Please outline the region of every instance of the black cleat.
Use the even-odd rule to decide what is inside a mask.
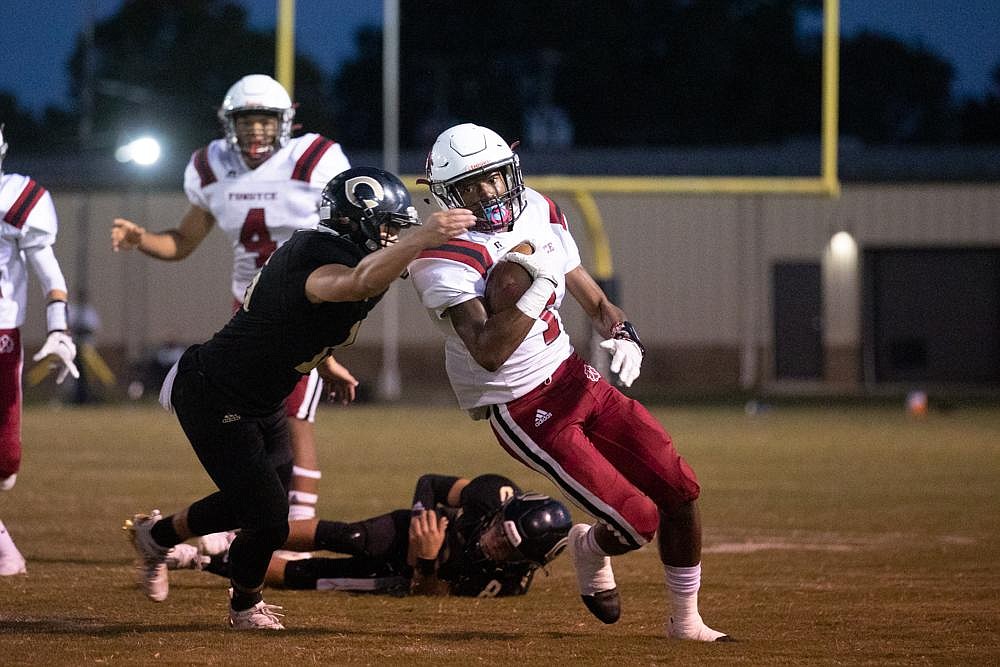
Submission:
[[[616,588],[598,592],[593,595],[582,595],[581,598],[589,611],[602,622],[606,624],[612,624],[618,621],[621,613],[620,596]]]

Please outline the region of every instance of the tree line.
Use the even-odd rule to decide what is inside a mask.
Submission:
[[[401,142],[404,148],[427,148],[441,127],[471,119],[494,127],[510,138],[527,137],[537,144],[562,133],[578,147],[756,145],[819,135],[821,100],[821,0],[555,0],[499,4],[479,0],[465,0],[460,9],[446,0],[401,0]],[[22,152],[64,151],[80,145],[82,124],[91,143],[109,143],[121,133],[146,127],[170,134],[177,150],[192,149],[220,135],[215,112],[227,87],[245,73],[274,71],[274,33],[254,30],[244,9],[230,0],[131,0],[113,15],[95,25],[92,47],[81,33],[67,67],[72,80],[69,108],[47,108],[39,118],[20,107],[14,94],[0,90],[0,116]],[[1000,61],[993,71],[993,86],[980,97],[956,101],[951,94],[954,66],[927,47],[873,32],[863,32],[840,40],[840,132],[871,144],[1000,143]],[[294,98],[299,106],[296,121],[358,150],[382,145],[381,27],[365,26],[354,33],[355,55],[336,72],[324,72],[306,55],[297,55]]]

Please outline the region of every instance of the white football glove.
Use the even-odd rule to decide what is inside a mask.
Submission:
[[[622,338],[611,338],[601,342],[599,346],[609,351],[612,355],[610,366],[610,372],[617,374],[619,382],[625,387],[629,387],[638,378],[643,357],[643,353],[638,344],[631,340]]]
[[[56,378],[56,384],[61,384],[69,373],[75,378],[79,378],[79,372],[74,362],[77,352],[76,347],[70,336],[62,331],[52,331],[48,336],[44,344],[37,354],[33,355],[33,360],[37,362],[48,357],[53,357],[50,367],[60,369]]]
[[[556,263],[554,258],[537,251],[539,246],[533,242],[529,241],[536,250],[535,254],[527,255],[517,252],[507,252],[500,261],[510,261],[518,264],[527,270],[534,281],[540,278],[548,280],[554,286],[558,286],[560,280],[564,278],[564,274]]]

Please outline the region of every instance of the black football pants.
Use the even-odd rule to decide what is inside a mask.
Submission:
[[[203,466],[220,491],[193,503],[188,512],[188,526],[195,535],[240,529],[230,548],[231,579],[241,590],[253,590],[261,586],[273,551],[281,547],[288,536],[288,489],[292,464],[290,433],[283,407],[265,417],[243,415],[238,405],[225,405],[211,382],[194,364],[189,350],[179,367],[172,394],[172,401],[180,423]]]

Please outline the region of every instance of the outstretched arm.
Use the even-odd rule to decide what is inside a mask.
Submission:
[[[605,293],[584,268],[578,267],[566,275],[567,288],[592,320],[595,328],[605,339],[600,345],[612,355],[610,366],[611,372],[617,374],[619,383],[624,386],[629,387],[639,375],[642,360],[645,350],[633,325],[627,321],[625,312],[610,301]]]
[[[566,288],[591,319],[596,330],[603,338],[611,338],[615,325],[627,319],[624,311],[609,300],[605,293],[592,277],[582,266],[578,266],[566,275]]]
[[[312,272],[306,282],[306,296],[312,303],[360,301],[383,293],[406,269],[408,265],[424,249],[434,247],[463,232],[475,223],[475,216],[465,208],[434,212],[423,225],[410,229],[392,246],[373,252],[365,257],[354,268],[338,264],[324,265]]]
[[[155,258],[168,261],[177,261],[185,258],[198,247],[210,231],[215,222],[214,216],[208,211],[192,205],[177,228],[161,232],[151,232],[129,220],[115,217],[111,231],[112,247],[115,252],[137,248],[140,252]]]

